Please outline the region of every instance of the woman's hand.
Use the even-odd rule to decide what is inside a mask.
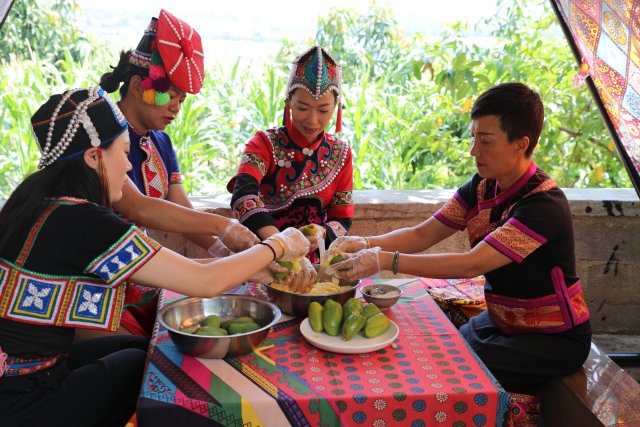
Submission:
[[[238,222],[237,220],[233,219],[218,236],[221,242],[233,252],[240,252],[251,247],[259,242],[258,237],[249,229]]]
[[[208,252],[212,258],[223,258],[234,254],[233,250],[232,252],[218,237],[213,245],[208,248]]]
[[[303,257],[309,252],[310,244],[308,240],[297,228],[290,227],[280,232],[274,234],[265,240],[275,240],[278,244],[274,245],[276,252],[276,258],[284,260],[292,260],[296,258]]]
[[[293,292],[301,292],[308,286],[316,282],[317,278],[317,273],[311,262],[305,256],[299,260],[300,267],[300,271],[292,274],[278,283],[288,284]]]
[[[381,250],[379,246],[368,249],[364,249],[354,254],[345,254],[346,260],[329,266],[326,271],[327,274],[334,275],[349,281],[355,281],[375,274],[381,271],[380,263],[380,259],[379,255]]]
[[[348,253],[355,253],[361,250],[369,248],[368,240],[363,237],[357,236],[343,236],[336,239],[330,246],[327,251],[328,254],[333,255]]]

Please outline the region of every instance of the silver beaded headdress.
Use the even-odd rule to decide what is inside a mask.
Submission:
[[[94,86],[87,89],[79,88],[72,89],[61,95],[53,95],[32,117],[32,125],[33,131],[42,153],[38,166],[39,169],[46,167],[57,161],[83,152],[88,148],[101,146],[110,143],[127,128],[127,122],[123,114],[113,100],[98,86]]]
[[[290,125],[290,110],[289,103],[293,90],[300,89],[307,91],[316,100],[321,98],[331,91],[335,93],[338,112],[336,119],[336,133],[341,132],[342,126],[341,78],[341,67],[335,59],[331,56],[327,50],[320,46],[316,45],[297,57],[293,62],[290,76],[287,84],[286,93],[286,98],[283,122],[288,128]]]
[[[338,101],[341,93],[341,67],[333,57],[322,47],[316,45],[297,57],[293,62],[290,77],[287,86],[286,95],[289,99],[293,90],[300,88],[310,93],[316,100],[322,97],[329,91],[334,91]]]

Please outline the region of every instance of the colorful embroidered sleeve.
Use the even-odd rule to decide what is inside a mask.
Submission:
[[[471,208],[476,204],[475,189],[481,178],[476,174],[473,178],[466,183],[457,190],[453,197],[448,200],[441,209],[434,213],[434,217],[447,226],[460,231],[465,229],[467,225],[466,215]]]
[[[525,258],[559,234],[567,214],[565,210],[551,199],[542,194],[538,194],[527,198],[514,207],[507,221],[501,226],[485,237],[484,241],[517,263],[521,263]]]
[[[160,245],[147,236],[133,225],[128,232],[120,239],[91,263],[87,268],[88,273],[101,277],[104,281],[112,286],[116,286],[122,283],[126,280],[155,255],[159,249]]]
[[[232,212],[234,217],[251,230],[255,232],[262,227],[270,225],[275,225],[275,221],[266,209],[264,199],[260,194],[258,184],[254,177],[247,174],[238,174],[234,179],[234,185],[231,203]]]
[[[251,176],[260,184],[263,178],[268,172],[271,165],[273,148],[272,144],[264,132],[258,132],[254,137],[250,139],[245,147],[240,163],[237,174],[246,174]]]

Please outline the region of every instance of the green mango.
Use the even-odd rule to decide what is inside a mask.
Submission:
[[[338,254],[331,258],[330,262],[330,266],[331,265],[344,261],[345,261],[346,258],[341,254]]]
[[[215,315],[209,315],[204,318],[200,323],[201,326],[218,327],[220,327],[221,320],[220,320],[219,316]]]
[[[362,330],[368,320],[361,314],[356,314],[349,317],[343,322],[342,326],[342,330],[343,340],[347,341],[351,340],[356,334]]]
[[[280,265],[286,268],[287,268],[287,272],[274,273],[274,277],[279,280],[282,280],[288,277],[290,273],[293,268],[293,262],[291,261],[279,260],[275,261]]]
[[[376,314],[381,313],[381,311],[377,305],[373,304],[368,304],[363,307],[363,314],[367,319],[371,317]]]
[[[230,323],[228,330],[229,334],[232,335],[241,334],[251,332],[260,329],[260,325],[256,323],[252,322],[244,322],[242,323]]]
[[[300,228],[300,230],[304,236],[309,237],[315,236],[317,231],[316,227],[318,226],[314,224],[309,224]]]
[[[323,321],[323,306],[319,303],[314,301],[309,304],[308,308],[308,312],[309,322],[312,329],[316,332],[323,332],[324,328]]]
[[[201,326],[201,327],[196,330],[195,333],[196,335],[209,336],[224,336],[228,335],[228,331],[222,328],[218,327]]]
[[[332,336],[336,336],[340,333],[340,329],[342,321],[342,306],[337,302],[331,299],[327,299],[324,304],[322,316],[324,329],[327,334]]]
[[[255,323],[254,319],[248,316],[242,316],[234,318],[221,322],[220,327],[228,330],[229,326],[234,323],[246,323],[251,322]]]
[[[363,310],[363,304],[361,300],[353,298],[349,298],[343,305],[342,308],[343,312],[343,316],[342,318],[343,322],[349,317],[353,315],[358,315],[362,314]]]
[[[368,338],[373,338],[378,336],[382,334],[387,331],[390,326],[390,321],[386,315],[380,312],[372,316],[367,319],[364,328],[364,336]]]

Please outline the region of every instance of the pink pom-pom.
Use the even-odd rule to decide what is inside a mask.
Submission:
[[[160,65],[152,65],[149,70],[149,77],[153,80],[154,80],[165,77],[166,75],[165,68]]]
[[[141,85],[143,89],[144,90],[148,90],[153,88],[153,82],[151,78],[148,77],[143,80],[142,81]]]

